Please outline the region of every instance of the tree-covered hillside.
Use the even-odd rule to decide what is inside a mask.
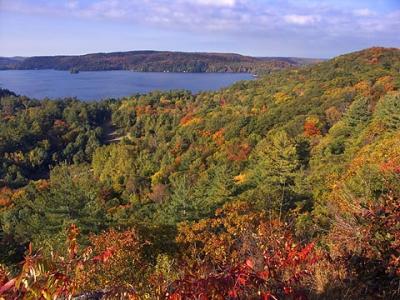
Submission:
[[[314,63],[321,61],[316,59],[288,58],[278,58],[271,57],[259,58],[228,53],[194,53],[159,51],[128,51],[130,52],[98,53],[75,56],[41,56],[22,58],[0,58],[0,69],[47,69],[80,71],[127,70],[145,72],[242,72],[264,74],[274,70]]]
[[[371,48],[341,56],[316,65],[279,71],[254,81],[240,82],[226,89],[193,95],[185,91],[157,92],[95,103],[84,103],[74,99],[35,101],[5,91],[1,91],[0,110],[0,226],[0,297],[28,298],[77,296],[99,298],[149,299],[399,299],[400,274],[400,49]]]

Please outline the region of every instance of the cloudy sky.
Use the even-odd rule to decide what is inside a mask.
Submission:
[[[146,49],[165,50],[232,52],[258,56],[295,56],[328,58],[339,54],[377,45],[381,46],[400,47],[400,0],[227,0],[0,0],[0,56],[19,56],[90,53]]]

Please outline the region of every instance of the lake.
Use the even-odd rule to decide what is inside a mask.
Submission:
[[[137,93],[146,93],[155,90],[162,90],[185,89],[197,93],[201,91],[217,90],[230,85],[235,82],[242,80],[248,80],[253,78],[251,74],[243,73],[158,73],[142,72],[120,71],[103,71],[81,72],[77,74],[72,74],[68,71],[44,70],[6,70],[0,72],[0,87],[8,89],[18,94],[27,96],[33,98],[41,99],[46,97],[51,98],[74,97],[84,100],[97,100],[107,98],[117,98],[131,95]]]

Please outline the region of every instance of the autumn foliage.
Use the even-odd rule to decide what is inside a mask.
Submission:
[[[200,275],[187,275],[182,279],[175,282],[170,286],[167,295],[169,299],[237,299],[246,298],[277,299],[288,297],[295,299],[307,299],[307,293],[304,286],[308,277],[312,276],[313,266],[318,259],[314,251],[314,244],[301,245],[296,243],[290,233],[277,227],[285,226],[275,223],[270,229],[270,225],[262,225],[260,235],[266,234],[270,235],[265,242],[271,242],[265,248],[261,256],[250,256],[244,261],[235,265],[227,264],[213,266],[208,273]],[[188,270],[189,274],[193,273]]]
[[[295,299],[307,299],[306,279],[312,275],[313,267],[318,258],[315,252],[313,243],[303,245],[295,241],[287,225],[277,221],[271,223],[259,222],[254,219],[257,215],[252,213],[245,213],[238,221],[233,215],[242,214],[245,206],[239,205],[226,208],[227,217],[221,215],[222,211],[216,213],[233,237],[239,233],[238,240],[225,239],[225,243],[232,247],[222,256],[210,261],[204,255],[202,260],[198,260],[203,250],[196,254],[193,247],[179,264],[180,278],[163,287],[159,296],[168,299],[235,299],[257,297],[264,299],[274,299],[289,296]],[[146,288],[142,286],[143,277],[148,271],[148,266],[144,265],[141,249],[144,244],[140,242],[136,233],[131,230],[120,232],[112,230],[91,238],[91,246],[80,249],[77,239],[79,231],[75,225],[71,225],[68,231],[67,248],[64,257],[55,253],[49,261],[30,248],[23,264],[21,273],[13,279],[2,269],[0,275],[1,282],[0,295],[11,297],[35,297],[49,299],[56,297],[68,297],[81,294],[90,295],[98,294],[104,297],[121,297],[125,299],[136,299]],[[238,256],[247,226],[246,221],[258,222],[257,237],[246,246],[247,251]],[[155,290],[160,286],[160,282],[154,282],[150,273],[148,287]],[[189,260],[193,260],[196,270],[190,265]],[[217,232],[213,239],[221,238]]]
[[[67,237],[66,252],[62,255],[54,253],[50,259],[45,258],[38,252],[34,252],[30,246],[23,263],[21,273],[12,279],[2,269],[0,274],[3,284],[0,288],[0,295],[12,299],[22,298],[27,299],[54,299],[62,297],[68,298],[81,293],[90,294],[94,292],[106,297],[122,296],[133,300],[136,293],[132,286],[119,278],[119,274],[126,276],[125,272],[132,264],[136,264],[135,255],[140,249],[135,233],[131,231],[120,233],[113,231],[107,232],[97,237],[93,237],[91,246],[81,249],[77,240],[80,231],[74,224],[68,228]],[[101,291],[104,286],[110,287],[105,290]],[[120,270],[118,274],[113,271]]]
[[[313,274],[313,266],[318,260],[313,243],[303,245],[295,241],[287,224],[277,221],[267,221],[263,215],[251,210],[247,203],[239,202],[224,207],[216,212],[216,217],[193,224],[181,224],[178,242],[183,243],[186,270],[183,278],[173,283],[169,288],[168,295],[169,299],[236,299],[260,297],[264,299],[271,299],[289,296],[295,299],[306,299],[306,279]],[[249,232],[254,232],[250,237]]]
[[[304,126],[304,134],[306,137],[310,137],[314,136],[319,135],[321,134],[320,130],[317,125],[319,120],[309,119],[305,121]]]
[[[192,94],[187,91],[155,92],[96,102],[85,102],[74,99],[38,101],[0,90],[0,299],[211,299],[399,299],[400,273],[400,64],[400,49],[371,48],[335,58],[315,65],[275,72],[251,81],[240,82],[219,91]]]

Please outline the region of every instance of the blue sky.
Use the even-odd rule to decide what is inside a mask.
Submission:
[[[0,56],[20,56],[91,53],[147,49],[164,50],[231,52],[259,56],[294,56],[327,58],[340,54],[372,46],[400,47],[400,0],[213,0],[0,0]]]

